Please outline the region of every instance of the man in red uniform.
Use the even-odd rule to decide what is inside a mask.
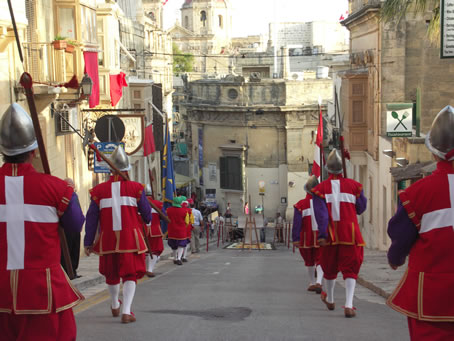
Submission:
[[[335,148],[328,156],[327,167],[329,178],[312,189],[314,210],[319,232],[319,245],[324,247],[321,253],[321,264],[324,274],[327,295],[322,293],[321,298],[329,310],[335,310],[334,295],[334,287],[338,272],[342,272],[346,287],[346,301],[344,311],[345,317],[350,318],[356,315],[353,305],[353,299],[356,281],[363,259],[363,249],[364,243],[358,223],[357,216],[365,211],[367,204],[367,200],[364,196],[361,184],[351,179],[342,177],[343,170],[341,157]]]
[[[123,282],[123,301],[121,323],[128,323],[136,321],[135,315],[130,311],[135,292],[137,279],[142,278],[146,272],[145,265],[145,253],[147,249],[142,232],[141,218],[147,225],[151,220],[151,208],[145,194],[143,185],[137,182],[124,180],[119,174],[114,171],[109,180],[96,186],[90,191],[91,197],[91,203],[87,213],[86,232],[84,242],[86,255],[89,255],[91,251],[99,255],[99,272],[105,276],[111,298],[111,313],[115,317],[120,316],[120,300],[119,302],[120,278]],[[111,160],[120,171],[127,175],[127,171],[131,168],[128,158],[123,148],[119,145],[111,155]],[[95,239],[98,223],[100,227],[99,235]]]
[[[146,236],[150,249],[147,254],[146,259],[146,275],[149,277],[156,277],[153,271],[156,264],[160,258],[160,256],[164,249],[163,239],[162,238],[163,236],[160,223],[160,217],[157,211],[152,208],[152,222],[146,225]],[[163,203],[161,201],[152,199],[151,194],[151,187],[148,183],[147,188],[147,200],[155,204],[158,209],[162,211],[163,207]]]
[[[5,112],[0,122],[0,145],[4,163],[0,171],[0,340],[31,340],[35,341],[54,340],[76,340],[76,326],[72,308],[84,298],[70,283],[60,264],[60,241],[58,233],[59,222],[65,230],[75,233],[80,233],[84,221],[84,217],[79,204],[77,196],[66,182],[58,178],[37,172],[31,163],[34,158],[37,144],[31,119],[22,107],[15,103]]]
[[[182,196],[174,197],[173,202],[171,207],[166,210],[167,215],[171,222],[168,225],[168,245],[172,248],[174,257],[174,264],[181,265],[183,264],[181,260],[187,243],[187,226],[190,222],[190,218],[188,213],[186,209],[181,206],[184,201],[186,201],[186,197]]]
[[[315,292],[319,294],[322,292],[322,287],[323,271],[319,262],[320,256],[320,248],[317,242],[318,232],[317,223],[315,219],[311,189],[318,185],[319,183],[316,176],[312,175],[308,180],[304,186],[304,190],[307,192],[306,197],[294,205],[294,214],[292,236],[294,245],[298,248],[303,259],[309,275],[310,280],[310,284],[307,290]]]
[[[399,193],[398,211],[389,222],[388,231],[392,244],[388,252],[388,260],[391,268],[396,269],[405,263],[405,259],[409,254],[408,267],[401,281],[387,303],[390,307],[407,316],[411,340],[454,340],[454,253],[453,249],[454,243],[454,107],[448,106],[438,113],[426,138],[426,146],[433,154],[437,162],[437,169],[429,176],[425,177]]]

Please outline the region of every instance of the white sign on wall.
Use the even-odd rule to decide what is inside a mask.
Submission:
[[[441,45],[440,58],[454,58],[454,0],[441,0],[441,10],[440,14],[441,20],[441,35]]]
[[[387,137],[412,137],[412,125],[413,117],[412,115],[413,103],[397,103],[393,104],[387,104]]]

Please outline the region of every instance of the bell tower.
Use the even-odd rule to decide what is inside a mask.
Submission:
[[[163,1],[161,0],[142,0],[143,6],[143,8],[145,15],[152,19],[161,30],[163,27]]]

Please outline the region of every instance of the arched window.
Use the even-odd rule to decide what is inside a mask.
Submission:
[[[220,15],[218,16],[219,22],[219,27],[222,28],[223,28],[223,19],[222,15]]]
[[[188,16],[185,16],[184,19],[184,26],[185,28],[189,28],[189,21]]]
[[[206,25],[207,18],[206,13],[205,11],[201,11],[200,14],[200,21],[202,22],[202,26],[205,27]]]

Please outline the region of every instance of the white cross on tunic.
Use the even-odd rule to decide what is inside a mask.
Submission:
[[[46,223],[57,223],[59,219],[56,208],[52,206],[24,204],[24,176],[14,177],[5,176],[5,200],[6,204],[0,206],[0,222],[6,223],[7,249],[7,270],[17,270],[24,269],[25,247],[25,222]]]
[[[332,192],[331,194],[326,194],[326,201],[332,204],[331,214],[334,221],[340,221],[340,203],[345,202],[349,203],[356,204],[356,199],[355,195],[348,193],[340,193],[340,180],[331,180],[331,184]]]
[[[113,231],[122,231],[121,206],[133,206],[137,207],[137,202],[136,198],[128,196],[121,196],[120,192],[120,188],[121,182],[112,182],[111,187],[111,193],[112,197],[105,199],[101,199],[100,204],[100,209],[112,207],[112,213]]]
[[[310,216],[311,218],[312,231],[317,231],[318,229],[318,225],[316,221],[313,206],[313,201],[311,198],[310,203],[310,208],[308,208],[302,211],[302,215],[303,219],[305,216]]]
[[[421,221],[421,227],[419,233],[424,233],[436,229],[453,226],[454,229],[454,174],[448,174],[449,190],[450,203],[449,208],[442,209],[430,212],[423,215]]]

